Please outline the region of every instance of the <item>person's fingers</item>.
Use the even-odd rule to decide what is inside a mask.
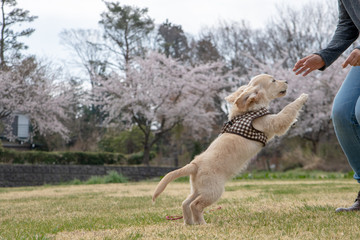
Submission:
[[[354,57],[350,62],[351,67],[352,66],[356,66],[358,62],[358,60]]]
[[[313,71],[315,70],[311,68],[307,69],[307,71],[303,74],[304,78],[306,76]]]
[[[307,68],[308,67],[302,66],[299,70],[295,72],[295,75],[298,75],[305,71]]]
[[[352,65],[356,64],[356,56],[352,53],[351,53],[348,58],[348,61],[351,66],[354,66]]]
[[[292,70],[295,72],[302,66],[299,62],[297,62]]]
[[[347,67],[349,63],[347,58],[342,64],[342,67],[345,68]]]
[[[354,62],[354,56],[351,54],[350,54],[347,59],[343,62],[342,66],[344,67],[342,68],[345,68],[349,65],[353,66]]]
[[[304,62],[305,62],[312,56],[310,55],[308,56],[307,56],[297,61],[297,62],[294,67],[295,68],[301,68],[299,67],[303,66]]]
[[[360,55],[355,52],[352,53],[353,57],[350,63],[351,66],[358,66],[360,62]]]
[[[311,56],[311,55],[308,56],[303,58],[298,61],[295,65],[293,69],[294,72],[298,72],[296,71],[301,68],[304,64]]]
[[[351,54],[347,57],[345,61],[343,62],[342,67],[345,68],[349,65],[354,66],[359,66],[360,64],[360,50],[356,49],[355,50],[351,52]]]
[[[300,69],[303,65],[303,62],[298,61],[295,65],[293,69],[294,73],[295,72]]]

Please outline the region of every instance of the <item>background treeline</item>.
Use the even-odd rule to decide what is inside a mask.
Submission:
[[[166,21],[158,26],[148,14],[148,10],[115,2],[105,2],[107,10],[99,15],[99,29],[65,29],[60,35],[61,41],[72,55],[70,66],[79,70],[69,73],[48,62],[41,62],[35,57],[21,54],[26,46],[20,45],[19,37],[30,36],[33,30],[29,28],[11,42],[4,41],[6,48],[1,49],[1,89],[15,89],[13,96],[3,95],[8,102],[0,102],[2,112],[1,119],[9,119],[16,111],[28,114],[33,125],[33,141],[50,151],[110,152],[124,155],[137,154],[142,157],[137,163],[156,165],[184,165],[197,155],[217,136],[223,123],[227,120],[229,105],[223,100],[225,96],[238,87],[248,82],[252,76],[262,73],[269,73],[280,79],[289,80],[289,94],[276,102],[270,107],[274,113],[303,92],[310,93],[310,100],[296,126],[283,138],[277,139],[267,146],[252,163],[252,168],[282,170],[298,167],[327,170],[348,170],[348,166],[334,135],[330,116],[332,101],[346,74],[337,61],[324,72],[317,72],[308,77],[296,77],[291,70],[297,60],[326,46],[334,31],[337,21],[337,1],[323,1],[304,4],[302,8],[296,10],[289,5],[280,6],[262,29],[254,29],[245,21],[219,21],[217,25],[205,27],[195,36],[187,33],[180,25]],[[15,19],[14,23],[31,22],[37,19],[22,9],[28,16],[24,19]],[[34,97],[18,101],[25,93],[20,89],[29,89]],[[9,9],[16,8],[16,1],[2,0]],[[40,108],[37,101],[54,104]],[[16,79],[17,86],[9,86],[10,79]],[[3,24],[3,29],[11,29],[12,25]],[[57,89],[50,92],[43,89]],[[9,16],[3,11],[4,17]]]

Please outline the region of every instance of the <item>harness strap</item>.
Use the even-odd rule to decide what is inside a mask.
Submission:
[[[262,132],[256,129],[252,126],[252,122],[257,118],[258,118],[271,113],[265,108],[261,108],[261,109],[255,111],[251,111],[241,115],[235,117],[229,121],[225,123],[221,131],[221,133],[230,133],[239,135],[248,139],[253,140],[260,142],[265,146],[265,145],[267,141],[267,136]]]

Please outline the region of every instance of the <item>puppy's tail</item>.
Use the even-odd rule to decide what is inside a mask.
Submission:
[[[157,186],[154,193],[153,194],[152,201],[155,202],[155,200],[164,190],[169,183],[177,178],[185,176],[188,176],[196,173],[198,168],[197,167],[195,164],[191,163],[189,164],[188,164],[182,168],[170,172],[164,176]]]

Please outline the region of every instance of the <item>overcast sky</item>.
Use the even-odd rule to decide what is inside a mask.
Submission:
[[[174,24],[178,24],[182,26],[184,31],[196,35],[203,26],[214,26],[220,19],[237,21],[244,20],[249,22],[251,27],[260,28],[265,25],[268,19],[276,13],[276,5],[283,4],[287,4],[296,8],[309,1],[289,0],[187,0],[121,0],[120,4],[132,5],[140,7],[147,7],[149,10],[149,16],[154,19],[156,24],[162,23],[167,19]],[[89,29],[99,29],[100,13],[105,11],[105,5],[102,0],[17,0],[18,4],[17,7],[30,11],[31,14],[39,17],[31,24],[25,25],[37,29],[28,39],[24,40],[29,47],[28,53],[36,54],[39,57],[43,57],[51,59],[64,59],[70,56],[60,44],[59,34],[63,29],[78,28]]]

